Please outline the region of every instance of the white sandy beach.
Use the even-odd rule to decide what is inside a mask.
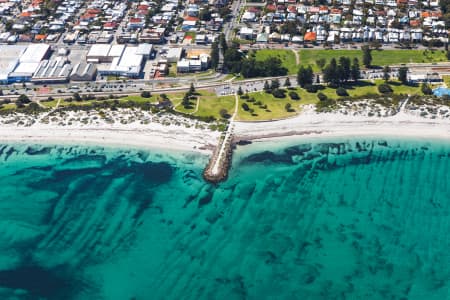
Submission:
[[[401,112],[393,116],[385,117],[369,117],[361,115],[353,115],[338,113],[324,113],[318,114],[310,109],[295,117],[283,120],[267,122],[236,122],[234,131],[235,135],[245,140],[262,139],[292,135],[304,135],[310,137],[351,137],[360,136],[413,137],[435,139],[450,139],[450,118],[438,118],[434,119],[426,118],[407,112]]]
[[[112,112],[104,112],[105,116],[99,117],[98,112],[70,112],[63,115],[49,117],[44,114],[39,116],[17,115],[0,118],[0,141],[33,142],[65,144],[71,143],[82,144],[86,143],[163,149],[200,152],[206,154],[211,154],[217,145],[221,132],[208,130],[208,124],[178,116],[168,115],[158,116],[143,112],[131,110],[123,110]],[[424,118],[410,111],[402,111],[394,116],[370,117],[363,114],[338,113],[316,113],[313,108],[309,107],[296,117],[284,120],[265,122],[234,122],[234,135],[243,140],[263,140],[289,136],[322,137],[346,137],[367,136],[390,137],[413,137],[429,139],[450,139],[450,118]]]
[[[123,111],[114,113],[115,115],[110,118],[115,120],[112,124],[97,117],[96,113],[76,112],[71,112],[66,115],[44,121],[45,116],[38,116],[35,122],[30,121],[31,116],[17,116],[0,119],[0,141],[5,142],[35,142],[65,144],[71,143],[82,144],[86,143],[91,144],[122,146],[129,146],[143,148],[155,148],[186,151],[193,151],[210,154],[217,144],[220,132],[207,129],[206,124],[196,121],[176,116],[159,117],[153,116],[142,116],[131,121],[130,116],[136,117],[136,112]]]

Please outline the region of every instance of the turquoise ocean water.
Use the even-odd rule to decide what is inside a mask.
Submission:
[[[377,138],[357,139],[287,140],[254,144],[237,148],[229,180],[217,186],[207,184],[200,176],[208,158],[197,154],[88,146],[0,144],[0,299],[297,299],[450,299],[450,142],[415,140],[385,140]]]

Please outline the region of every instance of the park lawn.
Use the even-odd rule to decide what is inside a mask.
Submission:
[[[389,83],[392,88],[394,92],[394,94],[399,94],[418,95],[424,95],[421,90],[421,89],[420,85],[415,86],[409,85],[402,85],[401,82],[392,80],[393,81],[389,81]]]
[[[444,82],[447,87],[449,87],[450,85],[450,76],[448,75],[443,75],[442,77]]]
[[[7,103],[9,104],[4,104],[0,105],[1,109],[0,110],[6,110],[15,109],[17,108],[16,104],[12,103]]]
[[[235,95],[227,96],[219,96],[221,97],[211,95],[207,96],[200,96],[199,102],[199,106],[198,111],[193,115],[203,117],[213,116],[217,119],[221,119],[220,112],[221,109],[225,109],[230,115],[234,113],[235,99]]]
[[[257,61],[261,61],[265,60],[270,57],[275,57],[279,58],[282,62],[282,66],[288,69],[288,74],[296,74],[298,70],[298,66],[296,64],[296,60],[295,55],[291,50],[281,49],[262,49],[257,51],[256,52],[256,59]]]
[[[410,63],[428,63],[446,61],[447,60],[444,50],[408,50],[374,50],[371,52],[372,56],[372,66],[381,66]],[[362,65],[362,50],[307,50],[303,49],[299,51],[300,60],[300,64],[305,65],[311,65],[314,71],[316,72],[320,71],[319,67],[316,65],[316,61],[320,59],[325,59],[327,63],[333,58],[338,59],[342,56],[348,57],[352,60],[356,57]]]
[[[263,92],[253,92],[248,94],[249,96],[255,98],[256,102],[260,101],[263,105],[267,105],[267,109],[262,108],[254,102],[249,102],[244,99],[240,99],[239,103],[238,114],[237,119],[243,121],[257,121],[279,119],[295,116],[298,113],[300,101],[295,101],[290,99],[286,93],[286,98],[281,99],[277,98],[270,94]],[[247,111],[243,111],[242,104],[247,103],[250,108],[254,110],[253,114]],[[290,112],[286,111],[285,106],[289,102],[292,106],[293,111]]]
[[[58,101],[56,98],[55,100],[49,101],[40,101],[40,103],[44,106],[48,108],[55,108],[58,102]],[[63,100],[60,101],[63,102]]]
[[[189,107],[185,107],[180,103],[183,101],[179,100],[176,105],[175,110],[182,113],[187,114],[191,114],[195,111],[197,100],[191,100],[190,103],[191,103]]]
[[[139,95],[131,95],[118,99],[121,101],[132,101],[138,103],[142,103],[149,102],[153,103],[157,102],[158,98],[158,95],[156,94],[152,94],[150,98],[146,98],[142,97]]]

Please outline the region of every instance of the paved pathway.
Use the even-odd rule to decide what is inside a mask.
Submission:
[[[211,170],[211,174],[214,175],[218,175],[220,171],[220,166],[222,162],[222,160],[226,154],[227,149],[227,145],[229,141],[232,137],[232,135],[234,127],[234,120],[238,112],[239,98],[237,94],[235,94],[235,107],[234,112],[231,118],[230,117],[230,122],[226,133],[221,145],[221,147],[218,154],[213,166]]]
[[[294,54],[296,58],[296,65],[299,65],[300,63],[300,61],[299,54],[296,49],[291,49]]]

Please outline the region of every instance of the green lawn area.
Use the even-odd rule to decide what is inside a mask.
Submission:
[[[179,96],[176,101],[173,101],[177,111],[188,114],[193,114],[194,116],[205,117],[213,116],[217,119],[221,119],[220,113],[219,113],[221,109],[226,109],[230,115],[234,110],[235,100],[235,96],[224,96],[218,97],[215,93],[208,91],[200,91],[197,96],[199,99],[199,104],[198,109],[199,110],[195,111],[197,100],[191,100],[191,107],[185,108],[181,104],[184,93]],[[173,98],[169,96],[169,98]]]
[[[450,77],[449,75],[446,75],[442,76],[444,82],[447,86],[448,88],[450,85]]]
[[[238,114],[237,119],[244,121],[258,121],[285,118],[296,115],[300,110],[299,106],[301,103],[301,101],[297,101],[291,100],[288,96],[282,99],[276,98],[271,94],[263,92],[255,92],[247,94],[251,97],[255,98],[255,102],[249,102],[244,99],[240,99],[239,103]],[[253,113],[246,111],[242,108],[242,103],[247,103],[250,109],[254,109]],[[289,102],[292,106],[293,111],[290,112],[286,111],[285,106]],[[267,108],[260,107],[265,106],[266,104]],[[261,104],[257,105],[259,101]]]
[[[0,110],[4,110],[15,109],[16,107],[17,106],[13,103],[7,103],[9,104],[4,104],[0,105],[1,109]]]
[[[219,113],[221,109],[226,109],[229,114],[233,114],[235,103],[235,96],[223,96],[219,97],[215,96],[200,96],[199,110],[193,115],[206,117],[207,116],[214,116],[217,120],[221,118]]]
[[[316,93],[310,93],[303,89],[299,88],[291,89],[293,91],[297,92],[301,99],[296,101],[290,99],[288,95],[283,99],[274,98],[273,95],[262,92],[257,92],[249,93],[248,95],[255,98],[256,102],[259,101],[267,106],[268,111],[255,103],[255,102],[249,102],[244,99],[240,100],[237,120],[248,121],[259,121],[284,118],[292,116],[300,112],[303,105],[315,104],[319,101],[317,96],[319,92],[324,94],[329,98],[335,100],[339,99],[336,93],[336,89],[325,87],[324,89],[319,91]],[[368,81],[360,82],[358,85],[346,87],[349,96],[354,97],[363,96],[369,94],[379,94],[377,86],[385,82],[382,80],[378,80],[373,83]],[[395,94],[412,94],[423,95],[419,86],[405,86],[397,81],[390,81],[389,83]],[[242,103],[247,103],[250,108],[254,110],[254,114],[243,110]],[[285,108],[286,103],[291,103],[293,109],[295,109],[295,112],[287,112]]]
[[[256,60],[261,61],[266,59],[270,57],[275,57],[279,58],[282,62],[282,66],[288,69],[288,74],[293,74],[297,73],[298,67],[296,64],[296,60],[295,55],[291,50],[281,49],[263,49],[256,51]]]
[[[377,66],[381,66],[398,64],[409,63],[427,63],[447,61],[445,51],[441,50],[408,50],[372,50],[372,65]],[[315,62],[320,59],[326,59],[327,63],[333,58],[337,59],[342,56],[346,56],[352,58],[357,57],[361,64],[362,62],[362,50],[307,50],[303,49],[299,51],[300,59],[300,63],[304,65],[311,65],[316,73],[319,69]]]
[[[49,101],[40,101],[40,103],[44,106],[48,108],[52,108],[56,107],[58,101],[56,98],[55,100]],[[61,103],[63,102],[62,100]]]

